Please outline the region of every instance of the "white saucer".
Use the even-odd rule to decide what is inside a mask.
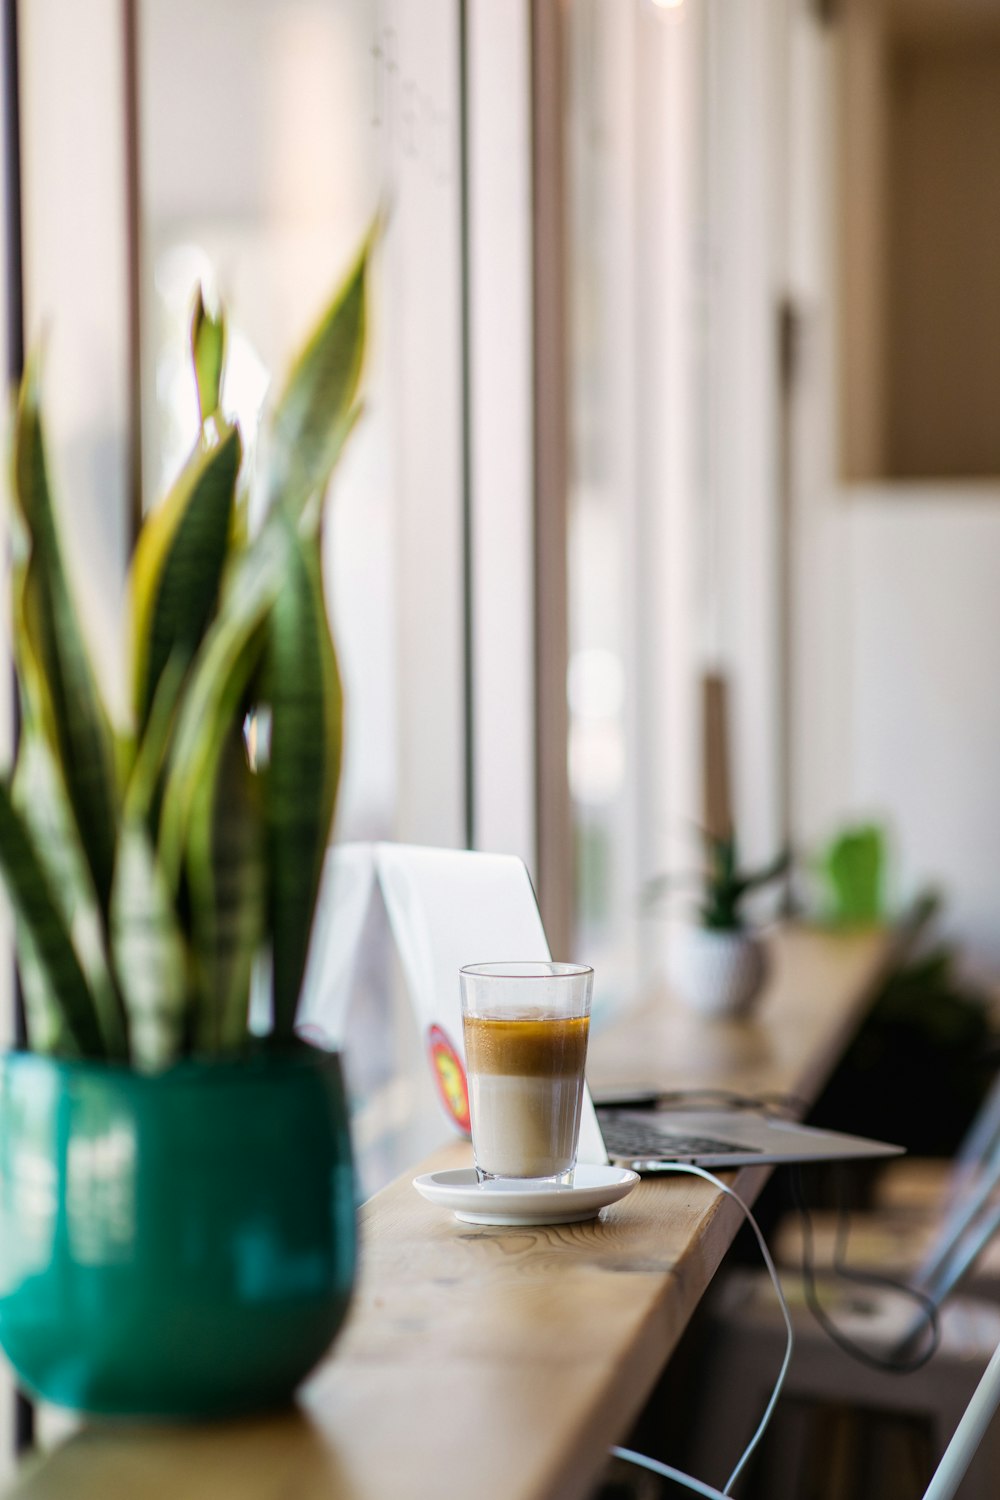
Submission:
[[[446,1170],[416,1177],[412,1184],[428,1201],[453,1211],[459,1220],[470,1223],[509,1226],[525,1226],[580,1222],[596,1217],[600,1209],[624,1197],[640,1180],[638,1174],[630,1170],[611,1166],[581,1164],[576,1167],[572,1185],[541,1183],[528,1184],[506,1179],[480,1183],[473,1168]]]

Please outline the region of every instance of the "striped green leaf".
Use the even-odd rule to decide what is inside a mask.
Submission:
[[[191,976],[186,940],[170,885],[158,863],[155,850],[156,813],[166,755],[174,728],[185,671],[183,661],[170,659],[160,677],[145,730],[126,783],[124,807],[112,897],[110,942],[119,988],[128,1016],[133,1065],[147,1071],[158,1071],[180,1056],[188,1039],[187,1015],[191,1004]]]
[[[201,784],[192,809],[187,848],[187,888],[191,902],[194,953],[199,991],[194,1043],[198,1051],[215,1053],[234,1050],[246,1042],[251,968],[263,940],[266,890],[259,789],[248,765],[239,725],[233,725],[224,742],[212,775]]]
[[[131,580],[135,712],[140,731],[145,726],[159,679],[169,658],[190,662],[217,607],[221,579],[227,557],[233,520],[236,481],[243,451],[237,427],[220,424],[219,441],[197,447],[169,494],[145,522],[136,547]]]
[[[221,314],[215,318],[205,307],[202,288],[199,284],[192,315],[190,339],[202,424],[218,411],[225,355],[226,333],[224,319]]]
[[[144,818],[152,831],[158,825],[157,798],[160,793],[170,744],[176,725],[187,664],[180,658],[170,658],[160,676],[142,739],[135,752],[125,781],[124,818]]]
[[[67,1057],[81,1056],[80,1049],[72,1033],[61,1005],[51,991],[48,976],[38,956],[29,930],[22,925],[18,930],[16,942],[17,968],[24,1007],[27,1036],[32,1050],[39,1053]]]
[[[310,933],[323,862],[334,813],[342,753],[342,688],[324,602],[319,548],[314,540],[294,535],[284,585],[269,618],[264,680],[271,710],[270,753],[265,778],[265,794],[273,980],[274,1030],[281,1039],[291,1035],[308,952]]]
[[[267,494],[269,509],[281,508],[298,523],[311,499],[323,491],[357,418],[367,328],[366,285],[372,251],[378,225],[367,238],[353,266],[293,366],[274,415],[270,450],[271,462]]]
[[[229,729],[235,723],[241,723],[248,689],[262,655],[267,617],[283,585],[287,544],[281,530],[269,525],[234,568],[216,619],[212,622],[192,667],[181,704],[167,763],[160,821],[158,851],[171,889],[179,890],[190,819],[198,790],[210,779]]]
[[[85,975],[94,1004],[107,1056],[123,1059],[129,1055],[125,1019],[108,960],[104,929],[89,872],[58,765],[46,742],[31,720],[24,720],[11,796],[32,840],[58,912]]]
[[[114,860],[117,802],[113,739],[79,625],[59,546],[47,472],[35,365],[30,364],[21,388],[14,433],[14,497],[29,541],[30,553],[17,579],[18,630],[24,637],[18,648],[19,662],[30,679],[42,727],[56,753],[103,917],[107,915]]]
[[[9,784],[0,781],[0,868],[16,919],[18,948],[25,956],[30,1039],[35,1050],[52,1049],[100,1059],[106,1052],[93,998],[30,832],[13,803]]]
[[[112,894],[111,915],[111,944],[115,968],[128,1015],[132,1065],[144,1071],[158,1071],[174,1062],[183,1049],[189,1001],[187,948],[174,908],[172,894],[156,860],[146,821],[130,815],[122,826]]]

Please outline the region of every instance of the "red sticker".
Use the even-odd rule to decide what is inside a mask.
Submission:
[[[471,1122],[467,1079],[462,1059],[444,1031],[436,1024],[429,1028],[428,1039],[434,1074],[441,1100],[448,1114],[460,1130],[467,1134],[471,1132]]]

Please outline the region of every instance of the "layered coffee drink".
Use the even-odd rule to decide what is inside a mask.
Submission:
[[[563,1177],[575,1166],[590,1016],[488,1016],[465,1012],[464,1035],[475,1158],[482,1177],[555,1179]]]

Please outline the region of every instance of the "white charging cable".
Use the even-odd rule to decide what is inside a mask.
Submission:
[[[780,1395],[791,1359],[794,1345],[791,1317],[772,1257],[755,1216],[740,1195],[709,1171],[693,1164],[676,1163],[657,1167],[661,1171],[700,1177],[714,1185],[717,1189],[735,1201],[753,1230],[779,1302],[787,1333],[785,1354],[771,1395],[759,1424],[750,1441],[721,1491],[670,1466],[629,1449],[615,1446],[610,1449],[612,1455],[647,1469],[711,1500],[730,1500],[730,1491],[763,1437]]]

